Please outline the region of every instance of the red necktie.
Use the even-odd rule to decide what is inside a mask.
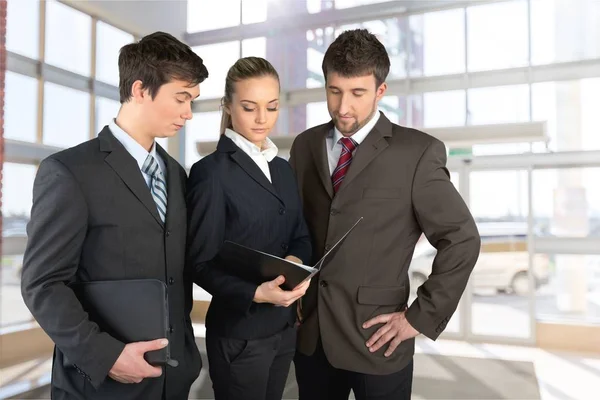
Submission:
[[[353,139],[344,137],[339,140],[342,146],[342,149],[338,163],[332,175],[332,180],[334,192],[336,194],[349,168],[352,161],[352,152],[357,148],[357,143]]]

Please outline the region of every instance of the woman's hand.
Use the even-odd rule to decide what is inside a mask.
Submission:
[[[283,276],[279,276],[275,279],[261,284],[256,290],[254,298],[254,302],[259,303],[269,303],[285,307],[288,307],[301,297],[304,295],[310,284],[310,280],[307,281],[301,284],[291,291],[287,291],[280,288],[279,286],[285,282],[285,278]]]

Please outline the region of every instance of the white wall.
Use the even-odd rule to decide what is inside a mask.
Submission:
[[[172,34],[178,38],[182,38],[186,30],[187,14],[187,1],[183,0],[59,0],[62,2],[105,21],[111,24],[140,36],[156,31],[164,31]]]

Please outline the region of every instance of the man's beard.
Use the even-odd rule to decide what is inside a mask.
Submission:
[[[336,127],[342,134],[346,135],[350,135],[354,134],[368,123],[373,117],[377,110],[375,105],[373,109],[367,118],[360,122],[355,119],[349,128],[345,128],[340,124],[337,116],[333,118],[333,122]]]

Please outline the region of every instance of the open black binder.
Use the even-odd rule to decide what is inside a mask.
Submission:
[[[296,263],[270,254],[246,247],[230,241],[225,242],[218,255],[219,265],[229,273],[237,276],[245,280],[256,284],[260,284],[266,281],[272,280],[282,274],[285,278],[285,282],[280,286],[286,290],[291,290],[303,282],[313,277],[333,257],[347,237],[363,218],[362,216],[324,255],[314,266],[308,266]]]
[[[87,282],[77,282],[69,284],[92,322],[98,324],[100,330],[127,344],[140,341],[148,341],[163,338],[168,338],[169,328],[167,287],[164,282],[156,279],[140,279],[134,280],[97,281]],[[163,349],[147,352],[144,357],[149,364],[157,366],[169,365],[174,367],[178,365],[177,361],[170,358],[169,344]]]

